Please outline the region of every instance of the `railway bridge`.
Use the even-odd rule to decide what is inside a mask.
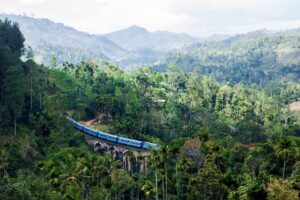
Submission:
[[[107,152],[111,153],[113,161],[114,160],[120,160],[122,164],[123,169],[130,172],[133,171],[138,172],[136,173],[141,174],[145,172],[147,168],[147,165],[146,158],[149,154],[149,152],[144,150],[133,148],[126,146],[108,142],[91,136],[85,134],[85,138],[88,144],[92,147],[95,152]]]
[[[144,173],[147,168],[147,159],[146,159],[149,154],[149,149],[157,149],[159,145],[151,143],[117,136],[106,133],[92,129],[80,123],[69,117],[66,118],[73,124],[74,128],[84,134],[87,142],[95,151],[104,152],[110,152],[113,160],[120,160],[122,163],[123,169],[130,172],[134,171],[138,173]]]

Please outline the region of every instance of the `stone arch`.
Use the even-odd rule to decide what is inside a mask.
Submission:
[[[122,163],[123,169],[127,171],[131,171],[140,174],[145,172],[147,168],[147,164],[145,158],[144,160],[144,155],[148,153],[147,152],[142,150],[143,149],[135,149],[125,146],[116,145],[105,141],[100,139],[97,139],[93,137],[89,136],[85,136],[86,140],[90,146],[94,147],[94,151],[103,152],[110,152],[112,155],[112,159],[115,160],[120,160]],[[130,151],[134,154],[132,155],[131,153],[131,158],[127,157],[130,155],[125,155]]]
[[[95,143],[94,146],[94,151],[98,151],[101,150],[102,147],[100,143]]]

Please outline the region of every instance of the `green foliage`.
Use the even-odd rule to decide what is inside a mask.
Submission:
[[[23,51],[23,38],[16,25],[0,21],[0,186],[0,199],[183,199],[296,199],[299,192],[299,125],[288,109],[288,105],[299,98],[300,90],[298,84],[290,82],[285,84],[268,84],[256,86],[221,84],[197,72],[183,73],[173,64],[166,73],[159,73],[146,68],[129,73],[120,70],[118,66],[107,63],[99,65],[89,62],[82,62],[77,65],[65,63],[61,69],[47,69],[34,63],[29,52],[26,61],[21,61],[20,57]],[[66,114],[73,115],[78,120],[95,118],[102,122],[94,126],[103,131],[136,139],[159,143],[161,148],[136,157],[132,151],[127,151],[124,157],[130,169],[125,172],[119,160],[113,160],[110,153],[93,152],[86,143],[82,134],[72,129],[64,118]],[[137,171],[137,161],[145,164],[148,169],[143,173]]]
[[[217,166],[212,163],[208,161],[203,167],[198,175],[197,175],[190,179],[190,182],[188,188],[188,199],[222,199],[226,197],[227,195],[227,189],[225,185],[221,182],[221,174],[217,171]]]
[[[291,80],[299,83],[299,40],[299,30],[270,33],[261,31],[240,35],[218,42],[211,41],[203,42],[199,44],[175,53],[170,54],[161,60],[160,64],[154,66],[154,69],[161,71],[166,71],[170,66],[174,66],[186,72],[191,72],[195,70],[200,70],[203,74],[212,76],[215,79],[222,82],[256,84],[264,84],[271,81],[282,81]]]
[[[267,200],[275,199],[273,200],[288,199],[295,200],[299,198],[299,191],[295,190],[293,187],[293,183],[292,183],[289,181],[285,180],[271,179],[270,184],[269,182],[267,190],[268,194]]]

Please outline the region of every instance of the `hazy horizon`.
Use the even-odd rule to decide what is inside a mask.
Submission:
[[[19,15],[26,14],[35,18],[46,18],[52,21],[72,27],[78,30],[94,34],[103,34],[112,32],[126,28],[135,25],[143,27],[152,32],[158,30],[179,33],[186,33],[195,37],[205,37],[216,34],[240,34],[257,30],[266,29],[271,30],[282,30],[300,27],[300,14],[297,9],[300,7],[300,2],[293,0],[268,0],[264,1],[254,0],[230,0],[224,1],[218,0],[206,1],[186,0],[188,1],[179,0],[175,2],[170,0],[155,0],[151,1],[139,0],[130,0],[126,1],[112,0],[89,0],[85,1],[73,0],[62,0],[58,1],[52,0],[2,0],[0,7],[0,12]]]
[[[70,25],[66,24],[62,22],[52,20],[52,19],[40,17],[36,17],[36,16],[25,13],[21,14],[12,13],[0,12],[0,14],[9,15],[13,15],[25,17],[28,17],[39,20],[49,20],[55,23],[62,24],[67,27],[75,29],[77,31],[85,32],[85,33],[93,35],[103,35],[108,34],[130,28],[135,26],[141,28],[145,29],[150,32],[154,32],[163,31],[180,34],[186,34],[193,37],[201,39],[202,38],[210,37],[214,36],[223,35],[232,35],[232,36],[240,34],[246,34],[251,32],[260,31],[267,30],[265,31],[275,32],[289,30],[297,29],[300,28],[300,26],[290,27],[282,29],[271,29],[263,28],[251,30],[244,32],[225,33],[219,32],[221,33],[213,33],[209,35],[201,36],[195,36],[186,32],[177,32],[166,30],[160,30],[162,29],[154,30],[150,30],[145,27],[142,26],[137,24],[132,24],[126,27],[109,32],[101,33],[92,33],[87,31],[81,30],[78,29]]]

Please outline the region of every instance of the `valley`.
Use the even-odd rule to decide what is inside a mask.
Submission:
[[[0,199],[7,200],[15,199],[56,200],[64,199],[75,200],[122,200],[126,199],[137,200],[225,200],[266,200],[299,199],[300,184],[300,100],[300,65],[299,61],[300,35],[299,28],[276,31],[262,30],[240,34],[217,34],[199,39],[188,35],[166,31],[153,31],[134,25],[122,30],[104,34],[90,34],[50,20],[12,14],[0,14]],[[42,4],[46,2],[22,1],[23,6]],[[104,10],[109,8],[112,4],[96,4]],[[190,19],[181,14],[181,20]]]

